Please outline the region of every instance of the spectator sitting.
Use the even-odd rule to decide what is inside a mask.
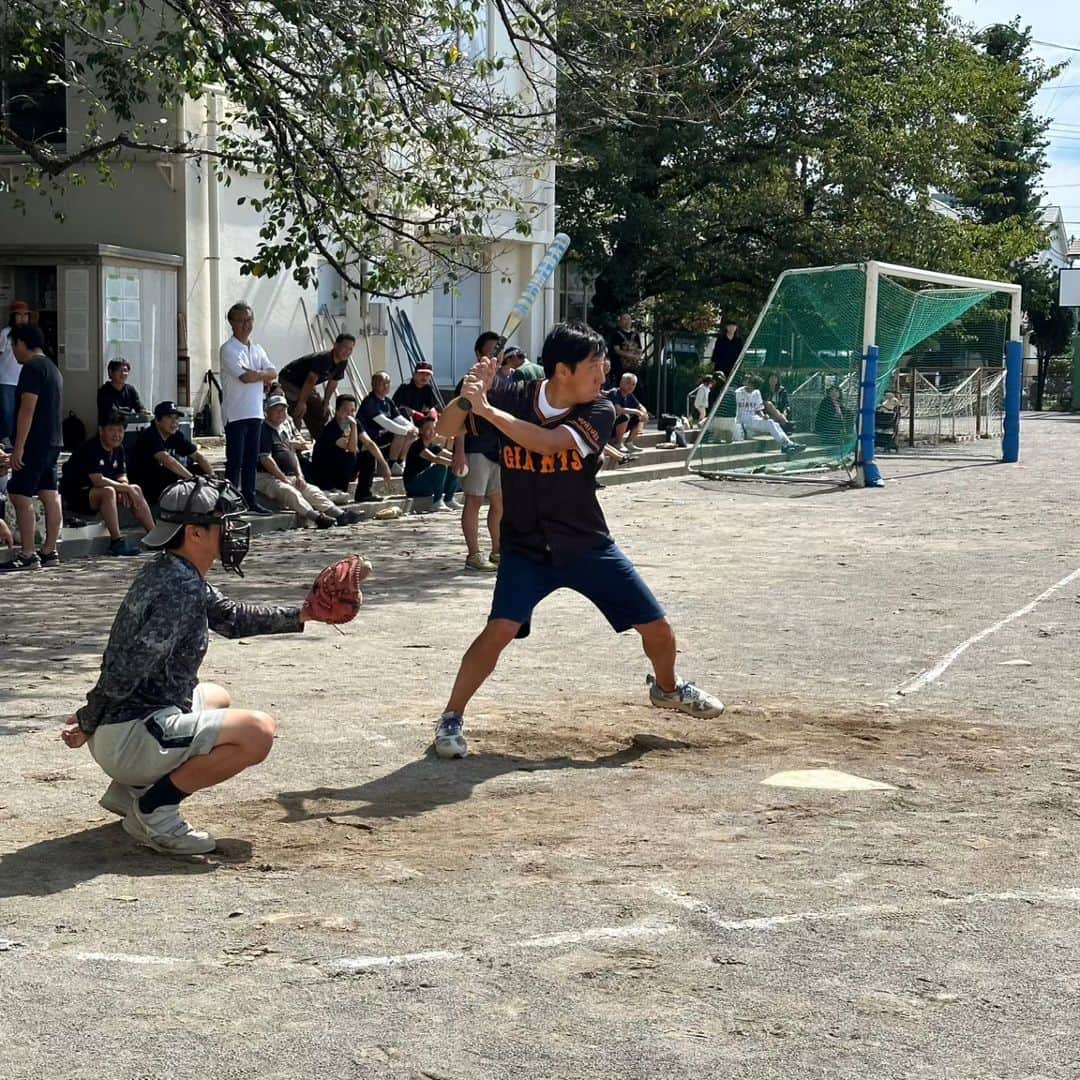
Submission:
[[[825,395],[819,405],[815,418],[814,431],[831,443],[841,443],[852,434],[852,413],[844,405],[840,388],[835,384],[828,387]]]
[[[620,452],[641,453],[642,449],[633,442],[635,436],[643,426],[648,417],[648,413],[634,394],[638,381],[636,375],[628,372],[622,375],[619,385],[616,389],[607,392],[605,396],[613,403],[616,413],[612,442],[615,449]]]
[[[146,500],[151,506],[157,503],[166,488],[181,479],[192,479],[194,472],[213,478],[213,470],[196,445],[184,436],[180,429],[181,412],[172,401],[162,401],[155,406],[153,422],[137,436],[131,455],[131,477],[141,489]]]
[[[878,406],[878,410],[888,412],[898,412],[901,407],[901,402],[898,396],[892,391],[888,391],[885,395],[882,401]]]
[[[698,425],[704,424],[708,414],[710,393],[715,380],[711,374],[703,374],[699,384],[693,394],[692,407],[697,414],[696,421]]]
[[[122,535],[119,522],[120,508],[130,511],[146,534],[156,526],[153,517],[140,487],[128,481],[124,446],[125,416],[115,411],[99,424],[98,433],[73,452],[63,466],[60,488],[63,501],[73,513],[88,516],[99,515],[109,534],[111,541],[108,551],[111,556],[134,556],[140,554],[140,548],[128,542]]]
[[[17,387],[14,446],[11,456],[12,474],[8,481],[8,493],[16,513],[21,549],[0,570],[7,572],[30,570],[60,563],[57,547],[62,521],[62,512],[58,486],[57,466],[62,444],[61,420],[63,383],[59,368],[44,353],[44,338],[38,326],[22,323],[11,328],[9,338],[11,348],[21,368]],[[40,556],[35,550],[35,519],[33,501],[35,494],[42,502],[45,514],[46,532],[43,550]]]
[[[99,427],[103,426],[108,418],[117,412],[126,420],[137,418],[148,418],[150,415],[143,405],[136,388],[128,383],[130,364],[124,358],[115,358],[109,362],[107,368],[109,380],[101,386],[97,392],[97,411]]]
[[[709,395],[714,402],[719,397],[719,404],[716,408],[713,427],[718,437],[718,441],[726,443],[741,441],[745,438],[745,433],[738,422],[736,405],[734,393],[724,394],[726,380],[722,372],[713,375],[714,383]]]
[[[762,389],[762,395],[766,415],[777,422],[789,433],[794,429],[790,421],[790,406],[788,393],[783,384],[779,372],[773,371],[766,374],[765,383]]]
[[[10,471],[10,456],[0,447],[0,543],[6,546],[9,551],[13,553],[14,543],[10,529],[6,521],[7,499],[7,484]]]
[[[420,361],[416,365],[410,381],[402,383],[393,394],[392,403],[398,407],[399,413],[411,422],[413,413],[425,414],[438,411],[438,403],[433,381],[433,367],[428,361]]]
[[[291,362],[279,374],[281,390],[287,400],[291,417],[298,423],[303,420],[313,438],[317,437],[329,419],[329,404],[338,384],[345,374],[356,343],[355,336],[343,332],[337,336],[333,348],[329,351],[307,355]]]
[[[791,456],[803,451],[806,447],[791,440],[777,421],[765,415],[765,409],[760,388],[762,384],[760,378],[747,371],[742,385],[735,393],[737,420],[746,435],[768,434],[779,443],[782,452],[786,455]]]
[[[497,376],[509,383],[525,381],[538,381],[545,379],[545,373],[542,366],[528,360],[523,350],[515,346],[508,346],[502,354],[502,365]]]
[[[259,470],[256,481],[256,489],[259,494],[294,512],[302,518],[315,523],[318,528],[352,524],[361,519],[354,510],[343,511],[315,485],[306,481],[301,471],[299,459],[281,430],[288,414],[288,404],[284,395],[275,395],[268,398],[265,404],[266,417],[261,435]]]
[[[408,449],[417,436],[417,430],[411,419],[400,417],[390,397],[391,379],[386,371],[378,371],[372,377],[371,390],[362,401],[358,411],[359,421],[368,437],[376,443],[390,465],[392,475],[401,476],[404,470],[404,459]],[[357,501],[372,501],[371,484],[377,462],[371,453],[362,453],[359,460],[356,496]]]
[[[380,470],[385,481],[389,484],[391,477],[390,470],[377,445],[359,427],[356,421],[357,401],[353,395],[337,395],[334,417],[322,430],[315,442],[310,473],[311,478],[324,493],[333,498],[335,492],[345,492],[357,475],[362,447]],[[380,501],[381,497],[371,495],[369,485],[369,498],[360,501]]]
[[[409,449],[403,478],[406,494],[413,498],[431,497],[433,510],[454,511],[453,497],[460,487],[451,470],[452,455],[435,436],[435,418],[428,416],[420,421],[418,438]]]

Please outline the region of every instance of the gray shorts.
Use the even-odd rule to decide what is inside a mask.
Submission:
[[[192,711],[185,713],[176,706],[165,707],[144,718],[121,723],[99,726],[88,741],[88,747],[95,760],[107,775],[125,785],[138,787],[145,786],[170,773],[192,757],[209,754],[218,742],[226,709],[203,709],[203,686],[198,685],[193,695]]]
[[[499,463],[491,460],[481,453],[466,453],[466,459],[469,471],[467,475],[461,479],[461,488],[465,495],[481,497],[501,496],[501,468]]]

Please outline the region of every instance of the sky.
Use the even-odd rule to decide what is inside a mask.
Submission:
[[[1049,63],[1068,62],[1069,66],[1040,92],[1036,104],[1038,111],[1052,121],[1047,134],[1049,167],[1043,177],[1047,204],[1061,205],[1070,235],[1080,238],[1080,4],[1072,0],[952,0],[951,6],[958,16],[980,28],[993,23],[1007,22],[1019,14],[1039,44],[1033,44],[1034,51]]]

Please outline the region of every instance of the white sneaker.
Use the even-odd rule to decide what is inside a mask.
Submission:
[[[180,815],[178,806],[163,806],[149,814],[142,814],[137,801],[133,801],[123,822],[123,829],[137,841],[161,853],[173,855],[204,854],[216,849],[216,840],[206,832],[194,830]]]
[[[146,789],[130,787],[122,784],[113,779],[100,799],[99,804],[102,808],[120,817],[126,817],[134,800],[140,796]]]
[[[391,475],[395,477],[399,477],[403,475],[404,469],[400,462],[393,462],[390,467]]]
[[[702,690],[692,683],[681,679],[677,679],[676,689],[670,693],[662,691],[656,683],[654,676],[650,675],[646,679],[652,704],[657,707],[675,709],[699,718],[710,718],[718,716],[724,712],[724,705],[719,699]]]
[[[463,719],[459,713],[447,711],[441,716],[437,728],[434,741],[434,748],[437,756],[445,759],[464,758],[467,754],[467,743],[463,733]]]
[[[433,500],[432,505],[433,511],[454,512],[455,507],[449,505],[443,500]]]
[[[644,452],[643,448],[639,446],[631,440],[626,440],[624,443],[624,449],[634,454],[640,454]]]

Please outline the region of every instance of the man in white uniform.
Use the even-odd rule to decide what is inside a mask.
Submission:
[[[254,323],[253,311],[247,304],[237,303],[228,310],[227,318],[234,335],[221,346],[219,353],[226,441],[226,474],[229,481],[239,488],[250,512],[266,515],[274,512],[258,503],[256,496],[256,481],[260,452],[260,442],[263,423],[263,403],[265,388],[276,379],[277,374],[265,351],[251,340]]]
[[[736,390],[735,395],[737,421],[747,436],[766,434],[770,436],[780,444],[781,452],[788,456],[792,456],[806,450],[804,446],[793,441],[776,421],[767,417],[765,413],[764,403],[760,390],[763,381],[756,376],[747,372],[741,387]]]

